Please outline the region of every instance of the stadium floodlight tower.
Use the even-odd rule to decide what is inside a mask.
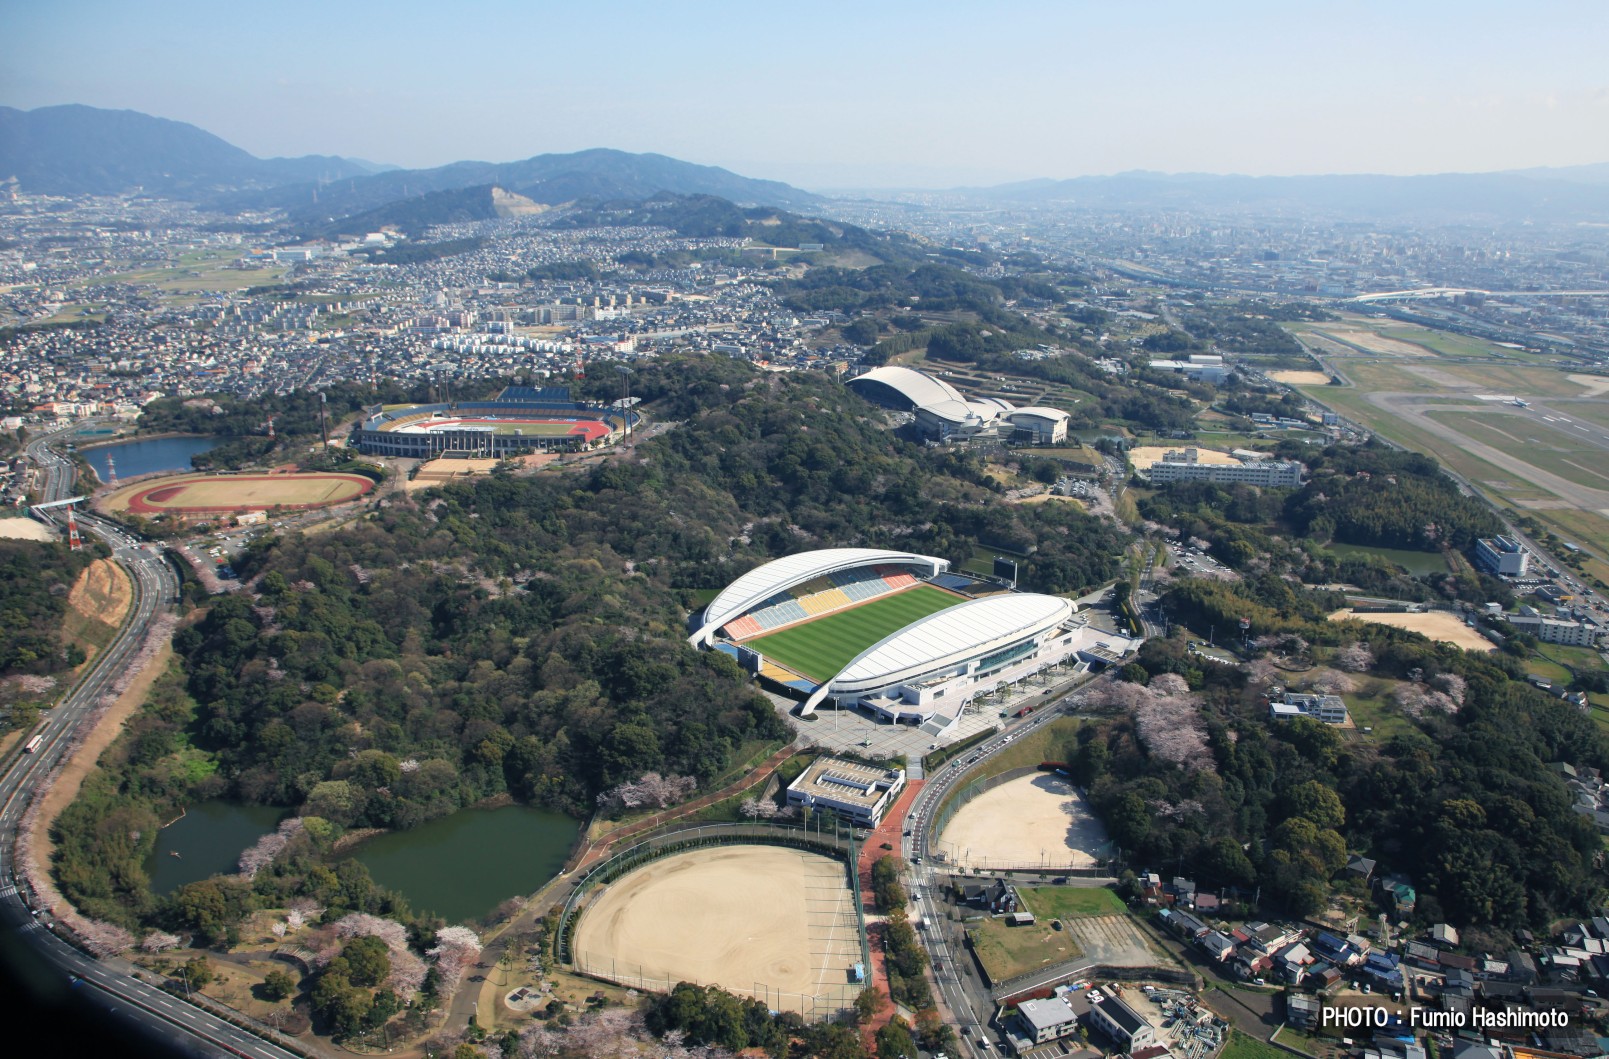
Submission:
[[[628,439],[630,434],[630,394],[629,381],[633,370],[625,364],[618,364],[615,369],[620,375],[623,388],[623,395],[621,404],[623,428],[623,436]]]

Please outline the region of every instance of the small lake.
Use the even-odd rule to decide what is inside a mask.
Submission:
[[[1378,556],[1405,568],[1412,575],[1417,577],[1448,572],[1447,564],[1439,552],[1426,552],[1410,550],[1336,543],[1327,546],[1327,550],[1343,559],[1352,556]]]
[[[553,811],[513,805],[490,809],[466,809],[406,831],[389,832],[363,842],[351,851],[351,855],[366,866],[377,883],[404,894],[415,911],[431,911],[454,923],[471,921],[487,915],[508,898],[532,894],[559,872],[579,832],[581,822]]]
[[[183,818],[158,832],[155,849],[146,864],[152,892],[165,895],[181,886],[218,874],[231,874],[236,871],[240,854],[264,835],[274,830],[290,812],[282,808],[236,804],[224,801],[208,801],[186,807]]]
[[[223,439],[208,437],[182,436],[121,442],[83,450],[82,454],[103,484],[109,480],[107,461],[109,456],[115,459],[116,471],[119,480],[146,474],[168,471],[188,471],[192,469],[191,457],[214,448]]]

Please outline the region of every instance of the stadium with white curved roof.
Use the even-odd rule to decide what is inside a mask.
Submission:
[[[860,710],[890,722],[927,726],[936,733],[954,724],[974,695],[1056,664],[1107,664],[1132,646],[1126,638],[1090,629],[1077,620],[1072,602],[1057,596],[1012,592],[987,580],[950,573],[947,560],[915,553],[863,548],[840,548],[806,552],[771,561],[739,577],[713,599],[694,623],[690,643],[728,652],[765,683],[803,701],[800,713],[807,716],[823,705]]]
[[[1018,408],[998,397],[968,398],[945,380],[917,370],[900,366],[880,366],[847,381],[850,388],[873,403],[911,413],[918,432],[925,437],[937,441],[963,440],[986,435],[1039,444],[1058,444],[1066,439],[1069,415],[1061,410],[1041,406]]]

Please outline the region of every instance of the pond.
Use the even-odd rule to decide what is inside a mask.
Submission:
[[[218,874],[230,874],[236,871],[240,854],[265,834],[273,830],[289,813],[287,809],[265,806],[242,805],[216,799],[186,807],[183,817],[159,831],[155,848],[146,864],[152,892],[165,895],[181,886]]]
[[[1327,546],[1327,550],[1343,559],[1353,556],[1379,556],[1404,568],[1414,577],[1449,572],[1441,553],[1348,544],[1335,543]]]
[[[121,480],[155,472],[192,470],[191,457],[216,447],[223,439],[197,436],[171,437],[121,442],[82,450],[82,454],[103,484],[109,481],[108,457],[114,459],[117,477]]]
[[[552,811],[513,805],[490,809],[466,809],[409,830],[385,833],[356,846],[351,855],[366,866],[377,883],[404,894],[415,912],[432,911],[453,923],[468,922],[485,916],[510,897],[530,895],[559,872],[580,830],[579,821]]]

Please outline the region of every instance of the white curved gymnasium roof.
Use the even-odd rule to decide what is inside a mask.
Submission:
[[[925,674],[1000,649],[1058,626],[1074,613],[1072,602],[1051,595],[1009,593],[966,602],[920,619],[887,637],[850,661],[828,684],[833,692],[846,692],[868,690]]]
[[[1029,406],[1015,409],[1005,414],[1007,419],[1013,419],[1018,416],[1031,417],[1053,421],[1066,422],[1070,419],[1069,413],[1052,407],[1044,406]]]
[[[706,607],[701,628],[689,638],[691,644],[707,643],[711,634],[729,621],[740,616],[772,596],[796,585],[827,574],[873,564],[915,564],[927,567],[934,574],[948,570],[948,560],[914,553],[864,548],[839,548],[810,551],[784,557],[762,565],[737,578]]]
[[[873,369],[850,380],[850,384],[862,380],[881,383],[894,389],[918,407],[934,406],[951,401],[967,404],[966,398],[952,385],[920,371],[898,366],[881,366]]]

